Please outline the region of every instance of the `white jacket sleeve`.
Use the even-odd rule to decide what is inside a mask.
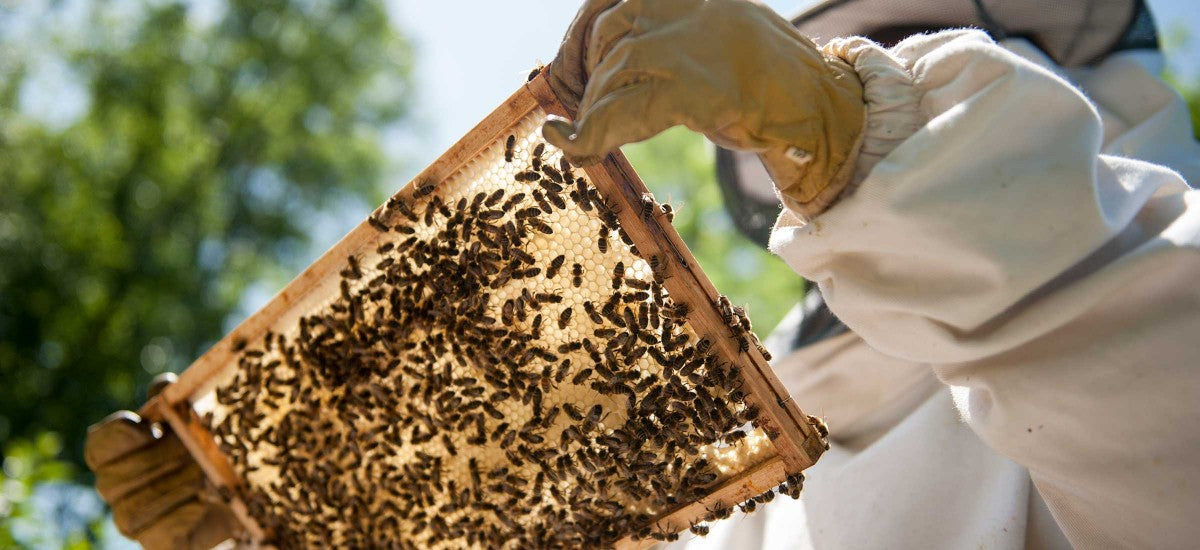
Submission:
[[[963,418],[989,446],[1025,466],[1069,539],[1078,547],[1186,547],[1200,540],[1200,224],[1200,198],[1175,171],[1149,163],[1100,154],[1104,132],[1094,105],[1079,91],[1053,74],[1001,48],[979,31],[957,31],[913,38],[886,52],[860,39],[832,46],[855,65],[864,81],[869,117],[857,189],[807,226],[785,212],[772,235],[772,248],[800,274],[819,283],[832,310],[871,346],[897,358],[934,365],[935,374],[950,387]]]

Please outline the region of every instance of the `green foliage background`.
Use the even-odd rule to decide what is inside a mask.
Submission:
[[[275,289],[303,267],[316,220],[342,209],[364,212],[383,197],[380,183],[389,166],[380,149],[380,133],[407,120],[411,55],[409,44],[391,28],[381,1],[227,0],[217,20],[205,23],[194,18],[195,1],[75,2],[74,26],[50,16],[33,23],[39,48],[29,48],[14,36],[1,37],[4,55],[0,69],[0,369],[0,443],[4,453],[0,490],[0,547],[82,545],[101,540],[97,526],[70,518],[99,517],[103,507],[76,509],[67,481],[90,483],[80,458],[86,427],[116,409],[137,407],[152,375],[182,368],[223,334],[251,284]],[[63,122],[30,115],[49,89],[34,87],[44,55],[69,68],[86,92],[80,117]],[[20,14],[0,12],[10,22]]]
[[[408,47],[391,31],[378,3],[346,2],[303,9],[299,3],[247,1],[229,3],[226,16],[210,29],[193,28],[181,3],[148,3],[140,24],[125,43],[85,43],[60,53],[88,76],[91,104],[86,116],[59,132],[29,119],[13,106],[23,74],[19,66],[0,92],[0,174],[6,191],[0,195],[0,255],[6,262],[0,277],[0,379],[0,436],[29,437],[52,426],[69,441],[80,441],[87,422],[134,403],[150,376],[185,365],[223,332],[223,325],[249,284],[279,271],[292,272],[307,240],[310,214],[346,198],[375,199],[383,163],[375,137],[381,127],[404,116]]]
[[[83,2],[82,25],[60,28],[43,20],[38,44],[0,34],[0,321],[0,548],[111,547],[122,545],[80,459],[86,427],[111,411],[138,406],[148,379],[160,372],[182,369],[244,315],[247,293],[271,294],[312,259],[314,234],[346,231],[392,190],[383,182],[400,168],[382,153],[381,133],[409,125],[412,52],[405,38],[390,26],[379,0],[228,0],[216,20],[199,23],[186,0],[133,0],[119,3]],[[714,177],[712,148],[701,137],[680,128],[623,149],[658,199],[676,206],[675,225],[718,289],[748,308],[758,333],[764,337],[801,295],[804,284],[783,263],[740,236],[724,211]],[[30,115],[29,83],[37,79],[33,62],[46,54],[60,60],[82,82],[86,95],[79,116],[63,122]],[[1200,91],[1186,91],[1200,135]],[[0,22],[14,14],[0,6]]]

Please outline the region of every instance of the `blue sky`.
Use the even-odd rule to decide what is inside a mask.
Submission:
[[[453,2],[421,0],[388,0],[392,22],[412,37],[418,49],[418,106],[423,127],[417,133],[396,141],[395,147],[420,161],[414,166],[405,166],[403,172],[410,176],[445,149],[516,89],[536,61],[547,62],[554,57],[561,37],[581,2],[557,0],[506,0],[502,2]],[[1177,45],[1168,52],[1168,61],[1176,72],[1193,81],[1200,79],[1200,13],[1193,0],[1148,0],[1161,33],[1169,37],[1180,29],[1187,29],[1193,37],[1189,43]],[[767,0],[768,4],[787,17],[794,14],[812,0]]]

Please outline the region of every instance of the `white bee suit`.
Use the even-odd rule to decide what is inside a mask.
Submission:
[[[806,226],[785,212],[776,225],[770,246],[802,276],[818,282],[830,307],[853,331],[779,358],[776,371],[806,412],[825,416],[833,433],[832,447],[810,471],[801,501],[778,497],[755,514],[715,523],[707,539],[683,537],[688,548],[1081,548],[1182,548],[1200,544],[1200,198],[1186,183],[1200,181],[1200,155],[1183,101],[1157,78],[1162,56],[1148,51],[1118,53],[1096,67],[1065,72],[1020,39],[998,46],[979,31],[951,31],[912,38],[885,52],[862,41],[846,41],[839,54],[853,63],[865,85],[868,119],[856,190]]]

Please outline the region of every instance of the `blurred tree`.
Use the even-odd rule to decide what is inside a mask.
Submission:
[[[408,43],[391,28],[381,2],[345,0],[238,0],[195,2],[146,0],[142,2],[62,4],[81,24],[69,33],[46,30],[45,49],[0,62],[0,339],[0,442],[14,437],[32,440],[45,430],[57,431],[67,443],[65,457],[79,465],[86,426],[114,410],[138,406],[149,378],[165,370],[179,370],[222,335],[249,283],[293,275],[303,264],[314,215],[350,197],[374,205],[381,199],[379,182],[384,165],[379,132],[406,119],[411,55]],[[45,81],[47,57],[71,78]],[[0,40],[7,51],[29,50],[11,33]],[[63,94],[74,79],[80,97]],[[19,20],[19,14],[0,7],[0,16]]]

